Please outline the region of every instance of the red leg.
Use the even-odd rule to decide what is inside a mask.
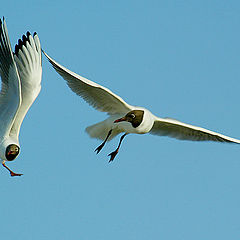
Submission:
[[[24,174],[22,174],[14,173],[13,171],[8,168],[5,164],[5,162],[2,163],[3,167],[4,167],[9,171],[11,176],[20,176]]]
[[[97,155],[99,153],[105,144],[112,132],[112,128],[108,133],[107,137],[106,138],[102,144],[95,149],[95,152],[97,152]]]
[[[122,142],[124,138],[127,134],[126,132],[125,134],[121,136],[119,144],[116,150],[109,154],[108,156],[110,156],[110,158],[109,162],[113,161],[116,156],[118,152]]]

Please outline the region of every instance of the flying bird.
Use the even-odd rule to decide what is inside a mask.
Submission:
[[[27,112],[39,93],[41,88],[42,69],[41,56],[41,48],[39,39],[36,33],[32,36],[29,32],[20,39],[15,47],[15,52],[12,51],[5,20],[3,17],[3,22],[0,18],[0,74],[2,81],[2,86],[0,94],[0,157],[2,161],[2,165],[9,170],[11,176],[21,176],[22,174],[15,173],[8,168],[5,164],[5,161],[13,161],[19,154],[20,150],[19,137],[19,133],[22,122]]]
[[[108,89],[77,74],[69,70],[52,59],[47,53],[42,50],[55,70],[65,79],[70,89],[85,100],[89,104],[96,109],[103,112],[106,112],[110,116],[105,120],[90,126],[86,128],[86,131],[91,137],[103,140],[102,144],[94,150],[99,153],[107,141],[109,141],[120,133],[124,133],[121,137],[118,146],[115,151],[114,151],[109,154],[110,158],[109,162],[113,161],[119,150],[121,144],[125,136],[130,133],[141,134],[148,133],[161,136],[167,136],[182,140],[201,141],[210,141],[236,143],[239,144],[240,140],[236,139],[199,127],[184,123],[174,119],[168,118],[160,118],[154,115],[148,110],[142,107],[133,106],[126,103],[123,99],[112,92]]]

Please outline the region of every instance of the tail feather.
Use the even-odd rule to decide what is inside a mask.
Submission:
[[[105,120],[100,122],[93,125],[89,126],[86,128],[86,132],[88,133],[91,138],[96,138],[98,139],[105,140],[106,137],[108,133],[112,128],[112,124],[109,124],[109,123],[108,119]],[[108,140],[109,141],[111,140],[121,132],[119,129],[114,128]]]

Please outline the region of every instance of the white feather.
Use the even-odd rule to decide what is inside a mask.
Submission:
[[[4,161],[6,160],[5,153],[7,145],[14,144],[19,145],[19,140],[18,140],[20,128],[23,120],[28,110],[40,92],[41,86],[42,67],[41,62],[41,51],[40,42],[36,33],[33,38],[29,33],[25,41],[19,41],[19,51],[14,56],[13,54],[7,31],[5,20],[3,18],[3,23],[0,19],[0,71],[2,82],[2,88],[0,94],[0,158]]]

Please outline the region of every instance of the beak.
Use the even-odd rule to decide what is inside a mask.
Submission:
[[[122,122],[123,121],[127,121],[126,117],[122,117],[122,118],[115,120],[114,123]]]

